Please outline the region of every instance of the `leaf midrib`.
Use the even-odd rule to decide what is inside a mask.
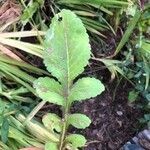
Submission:
[[[70,72],[69,63],[70,65],[69,58],[69,49],[68,42],[68,38],[67,34],[68,36],[67,32],[68,34],[67,29],[67,18],[62,18],[64,19],[63,24],[64,34],[65,44],[66,54],[65,52],[66,56],[66,61],[67,65],[66,72],[67,73],[66,78],[67,81],[63,81],[66,82],[65,87],[68,89],[65,89],[65,92],[67,93],[65,93],[68,97],[69,92],[70,80]]]

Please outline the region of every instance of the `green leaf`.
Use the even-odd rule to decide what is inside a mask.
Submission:
[[[3,102],[1,98],[0,101],[0,115],[2,115],[6,109],[6,103],[4,103],[4,100]]]
[[[119,44],[116,49],[115,54],[116,55],[120,52],[123,47],[129,39],[132,34],[135,27],[141,16],[142,12],[137,9],[135,14],[131,21],[130,21],[126,30]]]
[[[83,147],[86,143],[86,141],[85,137],[79,134],[72,134],[68,136],[67,136],[65,140],[66,143],[71,143],[71,144],[73,148]]]
[[[146,121],[150,121],[150,114],[144,114],[144,118]]]
[[[52,20],[51,26],[46,35],[45,45],[46,49],[44,52],[44,62],[47,67],[48,71],[52,73],[53,76],[57,77],[58,80],[63,83],[67,81],[68,85],[80,74],[84,71],[84,67],[88,64],[88,60],[90,59],[91,49],[89,43],[89,38],[85,28],[82,22],[74,13],[69,10],[62,10],[59,14],[55,15],[55,16]]]
[[[40,7],[44,5],[44,1],[42,0],[35,0],[39,3]]]
[[[146,58],[143,57],[144,66],[145,76],[146,76],[145,79],[146,80],[145,83],[145,90],[147,90],[148,86],[149,88],[150,78],[150,62],[147,61]],[[150,48],[149,51],[150,53]],[[150,54],[149,57],[150,59]]]
[[[44,125],[48,130],[52,130],[53,132],[54,128],[57,132],[61,132],[62,128],[61,119],[60,117],[53,113],[49,113],[45,115],[44,115],[42,119],[42,121]]]
[[[150,93],[148,94],[146,94],[146,98],[149,102],[150,100]]]
[[[75,113],[77,114],[73,114],[69,115],[68,119],[68,123],[70,126],[70,124],[75,127],[79,129],[84,129],[90,125],[91,123],[91,122],[90,118],[83,114],[81,114]]]
[[[70,93],[69,98],[70,99],[73,101],[78,101],[91,98],[92,97],[94,97],[100,94],[104,91],[105,88],[103,84],[102,84],[100,80],[93,78],[88,77],[80,79],[73,85],[73,86]]]
[[[62,92],[63,90],[62,91],[62,86],[58,83],[60,82],[58,82],[53,79],[51,79],[47,77],[43,78],[40,78],[34,81],[34,86],[36,89],[36,91],[39,97],[45,101],[47,101],[51,103],[63,106],[65,101],[64,100]]]
[[[34,1],[30,1],[27,7],[25,8],[21,17],[21,21],[22,21],[24,25],[28,22],[30,21],[30,20],[37,11],[39,8],[43,6],[44,2],[43,0],[35,0],[37,1],[32,2]]]
[[[150,42],[144,41],[143,39],[142,43],[141,48],[140,46],[138,53],[139,51],[139,56],[142,57],[144,56],[145,57],[149,60],[150,58]]]
[[[56,143],[48,142],[45,144],[45,146],[44,150],[58,150],[57,144]]]
[[[9,123],[6,117],[5,119],[4,117],[1,129],[1,139],[3,143],[6,143],[8,139],[9,127]]]
[[[128,100],[130,103],[135,102],[139,94],[139,92],[137,92],[133,90],[134,91],[130,91],[128,96]]]
[[[91,4],[93,6],[94,5],[103,6],[116,5],[114,6],[122,5],[120,6],[125,5],[127,6],[128,4],[129,3],[124,1],[118,0],[59,0],[60,3],[67,3],[71,4],[69,3],[76,4],[80,4],[80,5],[84,4],[82,5],[87,4]]]
[[[121,66],[123,62],[117,60],[111,59],[107,59],[103,58],[102,60],[101,58],[99,59],[99,58],[95,60],[102,62],[103,64],[104,62],[104,64],[111,73],[111,80],[112,80],[116,77],[117,73],[119,73],[126,78],[127,78],[125,75],[124,71],[123,70],[120,66],[120,64]]]
[[[24,12],[21,17],[21,19],[25,25],[29,20],[30,19],[31,19],[34,14],[37,10],[39,6],[40,6],[38,2],[34,2],[32,3],[31,4],[31,5],[25,8]]]

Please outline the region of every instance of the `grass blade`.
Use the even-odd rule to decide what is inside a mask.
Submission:
[[[117,55],[126,43],[129,39],[129,38],[132,34],[135,27],[139,19],[140,19],[141,13],[139,10],[137,10],[132,20],[129,22],[128,27],[123,36],[119,44],[116,49],[115,54],[116,55]]]

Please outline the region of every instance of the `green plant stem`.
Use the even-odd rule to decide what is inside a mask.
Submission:
[[[67,123],[69,111],[70,107],[68,98],[67,100],[66,98],[66,106],[64,116],[63,122],[63,126],[62,133],[60,139],[60,143],[59,150],[62,150],[63,149],[63,145],[66,133],[68,127]]]
[[[64,142],[66,134],[68,127],[67,123],[68,117],[69,112],[71,104],[70,99],[68,97],[70,93],[70,88],[72,84],[72,82],[71,84],[68,80],[66,84],[64,84],[64,89],[66,89],[64,92],[64,96],[66,100],[66,104],[64,110],[64,112],[63,117],[64,115],[63,121],[63,125],[62,132],[60,137],[60,141],[59,150],[63,150]]]

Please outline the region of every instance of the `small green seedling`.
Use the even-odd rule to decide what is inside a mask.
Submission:
[[[63,118],[61,118],[55,114],[51,113],[44,116],[42,120],[44,124],[50,131],[58,134],[60,138],[58,143],[50,141],[45,146],[45,150],[66,150],[68,149],[75,150],[85,145],[86,141],[85,137],[79,134],[68,134],[67,131],[70,125],[71,125],[79,129],[84,129],[90,125],[91,121],[86,115],[78,113],[71,114],[70,111],[71,105],[76,101],[80,101],[94,97],[102,93],[105,89],[102,83],[98,80],[94,78],[89,77],[85,77],[80,79],[75,82],[76,77],[81,74],[84,70],[84,68],[88,63],[91,54],[91,50],[89,42],[89,38],[85,28],[81,20],[72,12],[68,10],[62,10],[59,14],[55,15],[55,16],[52,20],[51,26],[46,35],[45,43],[44,58],[44,64],[46,65],[47,69],[55,78],[43,77],[38,79],[34,82],[34,86],[39,97],[44,101],[59,105],[62,109],[62,114]]]

